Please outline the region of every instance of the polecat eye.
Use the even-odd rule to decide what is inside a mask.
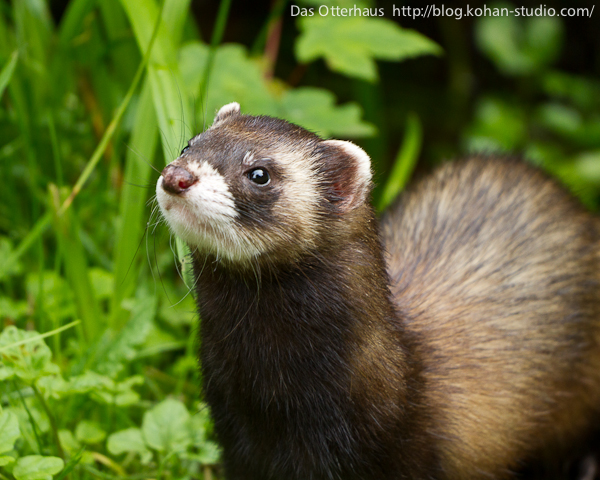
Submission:
[[[189,145],[188,145],[184,147],[181,152],[180,155],[182,155],[189,149]]]
[[[247,173],[247,175],[250,180],[256,184],[262,186],[266,185],[270,182],[270,178],[269,174],[266,169],[262,168],[256,168]]]

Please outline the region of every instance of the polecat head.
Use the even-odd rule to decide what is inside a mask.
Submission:
[[[245,264],[264,257],[272,262],[282,259],[294,261],[303,255],[327,243],[327,239],[344,231],[344,218],[355,215],[367,204],[371,183],[370,159],[364,151],[350,142],[323,139],[300,127],[276,118],[240,114],[239,104],[231,103],[220,109],[211,128],[190,140],[177,159],[164,169],[156,187],[158,202],[163,215],[173,232],[189,244],[192,251],[211,254],[230,263]]]

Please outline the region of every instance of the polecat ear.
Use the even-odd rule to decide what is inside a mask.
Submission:
[[[334,140],[321,141],[323,149],[321,154],[322,162],[321,170],[325,178],[326,194],[331,204],[335,206],[340,213],[345,213],[361,205],[366,201],[370,191],[372,175],[370,159],[366,152],[356,145],[348,141]]]
[[[231,116],[240,115],[240,105],[236,102],[232,102],[221,107],[214,119],[213,125],[224,120],[225,119]]]

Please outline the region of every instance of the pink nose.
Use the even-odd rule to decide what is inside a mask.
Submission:
[[[162,188],[169,193],[174,194],[179,194],[186,190],[196,182],[197,178],[185,168],[174,165],[169,165],[164,168],[161,174],[163,178]]]

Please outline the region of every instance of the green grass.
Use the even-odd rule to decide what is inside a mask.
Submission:
[[[210,422],[201,401],[193,343],[177,340],[193,337],[193,301],[177,274],[164,227],[154,236],[156,218],[148,205],[158,169],[173,157],[192,132],[182,128],[184,119],[191,123],[191,106],[178,78],[177,49],[190,15],[188,2],[168,2],[163,6],[149,2],[71,2],[58,25],[54,24],[46,4],[18,2],[1,17],[3,67],[1,74],[3,146],[0,173],[9,180],[1,193],[3,206],[0,224],[0,320],[4,326],[0,338],[0,397],[2,401],[0,437],[0,478],[34,478],[35,474],[74,478],[155,476],[211,476],[219,451],[210,437]],[[152,428],[155,423],[180,427],[172,439],[165,428]],[[160,408],[168,400],[171,408]]]
[[[203,32],[191,12],[190,0],[71,0],[57,21],[45,0],[0,1],[0,348],[0,480],[119,478],[219,478],[219,453],[201,391],[195,351],[197,323],[184,247],[160,222],[153,197],[158,173],[210,119],[219,105],[238,100],[246,113],[278,115],[328,136],[354,139],[372,153],[378,184],[374,199],[380,211],[390,204],[407,183],[422,153],[430,154],[425,107],[413,114],[395,105],[391,118],[380,86],[387,81],[375,60],[399,62],[414,56],[441,52],[439,47],[425,37],[379,19],[295,20],[298,30],[290,29],[286,1],[276,1],[241,47],[221,44],[237,4],[222,0],[209,32]],[[474,145],[529,152],[531,158],[565,180],[591,207],[597,207],[600,181],[598,85],[592,79],[561,73],[541,59],[540,67],[513,81],[539,93],[521,101],[489,90],[477,98],[454,143],[464,143],[465,152]],[[346,63],[336,64],[318,41],[335,31],[342,37],[360,35],[364,44],[346,47]],[[394,121],[405,131],[403,139],[393,134]],[[280,22],[289,29],[279,39],[275,26]],[[380,34],[386,36],[385,48],[379,48]],[[288,67],[293,74],[276,77]]]

